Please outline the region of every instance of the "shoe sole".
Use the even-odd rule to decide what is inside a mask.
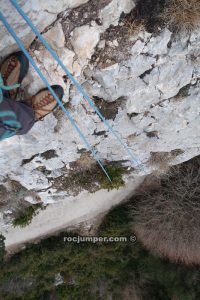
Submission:
[[[61,102],[62,100],[62,99],[64,95],[64,88],[63,90],[62,86],[58,85],[52,85],[51,87],[54,91],[60,100]],[[36,120],[35,122],[37,122],[41,120],[45,117],[51,113],[57,108],[59,104],[57,103],[52,111],[48,113],[44,116]],[[35,96],[37,96],[40,92],[44,91],[48,91],[50,89],[46,88],[41,89],[38,93],[37,92]]]
[[[21,84],[21,83],[27,74],[29,69],[29,61],[25,55],[22,51],[18,51],[18,52],[13,53],[6,57],[1,64],[1,66],[4,64],[6,60],[13,56],[17,57],[18,61],[19,59],[20,65],[20,72],[18,80],[16,83]],[[16,95],[14,99],[16,98],[19,90],[19,88],[17,88],[17,90]]]

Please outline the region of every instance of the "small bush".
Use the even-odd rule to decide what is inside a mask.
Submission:
[[[117,167],[110,165],[105,166],[105,167],[112,181],[111,183],[107,178],[104,173],[100,181],[100,185],[102,189],[106,189],[109,190],[114,189],[118,189],[123,186],[125,184],[123,179],[122,176],[125,171],[126,170],[122,167]]]
[[[16,217],[13,221],[13,226],[16,227],[18,226],[23,228],[24,227],[28,226],[31,222],[34,216],[35,216],[39,213],[39,209],[41,209],[43,208],[42,204],[34,204],[36,205],[32,205],[27,208],[22,212],[21,212],[19,216]]]
[[[156,31],[158,27],[163,27],[167,26],[171,31],[176,32],[184,31],[185,32],[191,31],[199,25],[200,21],[200,0],[139,0],[137,4],[137,18],[143,21],[145,25],[147,30],[151,32]]]
[[[188,267],[172,264],[164,260],[153,256],[141,247],[140,243],[121,242],[119,243],[64,243],[64,237],[69,236],[77,236],[77,234],[64,232],[56,236],[48,238],[37,244],[27,246],[25,250],[9,258],[2,264],[0,272],[0,299],[7,300],[43,300],[47,299],[64,300],[102,300],[106,299],[121,300],[199,300],[200,290],[200,275],[199,268],[195,267]],[[131,236],[131,225],[129,212],[132,201],[122,206],[116,208],[110,212],[103,222],[99,229],[98,236]],[[63,284],[55,287],[55,274],[60,273],[63,279]]]
[[[165,8],[161,16],[165,22],[168,26],[176,31],[191,31],[195,28],[197,27],[200,22],[200,1],[198,0],[168,0]]]
[[[166,174],[168,172],[169,168],[170,156],[169,152],[151,152],[151,156],[149,162],[150,165],[156,169],[153,170],[153,174],[156,176],[160,176],[162,174]]]
[[[137,15],[137,19],[141,20],[144,24],[147,30],[151,32],[156,31],[158,26],[163,25],[164,25],[159,16],[164,11],[166,0],[139,0],[136,7]]]
[[[133,229],[140,241],[150,250],[156,254],[170,258],[170,260],[177,262],[178,261],[187,264],[200,264],[200,257],[199,253],[200,243],[200,200],[200,156],[183,164],[172,168],[170,174],[165,176],[161,180],[161,187],[148,193],[142,194],[137,197],[135,206],[132,210],[133,225]]]

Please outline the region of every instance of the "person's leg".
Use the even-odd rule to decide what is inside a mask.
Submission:
[[[23,100],[23,102],[17,101],[11,99],[6,96],[4,96],[3,102],[0,103],[0,138],[8,126],[5,126],[6,121],[9,120],[10,117],[6,115],[2,118],[2,113],[9,112],[13,112],[16,117],[16,121],[20,123],[20,129],[14,134],[20,135],[25,134],[31,129],[35,122],[43,118],[55,109],[57,105],[57,102],[51,94],[47,88],[44,88],[31,98],[31,106]],[[62,100],[64,93],[63,88],[58,85],[53,85],[52,88],[57,95],[60,100]]]
[[[42,119],[56,108],[57,102],[48,90],[49,89],[44,89],[40,91],[32,97],[30,105],[24,101],[22,102],[17,102],[15,101],[18,91],[16,88],[15,90],[3,91],[4,95],[4,100],[0,104],[0,139],[4,139],[3,135],[7,137],[6,131],[7,129],[9,133],[9,128],[13,131],[11,135],[8,134],[8,137],[16,134],[20,135],[25,134],[31,129],[35,122]],[[1,63],[0,68],[0,73],[6,86],[10,86],[14,84],[20,84],[28,72],[29,64],[28,60],[22,52],[17,52],[10,55]],[[61,101],[63,96],[64,92],[62,87],[58,85],[53,85],[52,88]],[[20,127],[15,133],[15,126]]]
[[[29,105],[24,102],[20,102],[14,101],[11,99],[4,97],[4,99],[2,103],[0,103],[0,112],[3,113],[9,111],[13,112],[16,116],[16,121],[20,123],[21,125],[21,129],[20,129],[15,133],[18,135],[26,134],[32,127],[34,125],[35,121],[35,113],[33,109]],[[5,128],[3,124],[10,118],[5,114],[5,116],[4,117],[0,117],[0,136],[5,130]]]

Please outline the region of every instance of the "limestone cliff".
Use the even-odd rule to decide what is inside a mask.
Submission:
[[[134,11],[137,3],[131,0],[88,0],[18,1],[25,11],[75,77],[83,86],[110,124],[119,134],[140,162],[140,166],[131,164],[130,158],[83,98],[72,85],[61,69],[31,32],[27,26],[6,0],[0,0],[2,11],[14,27],[17,33],[25,43],[31,54],[51,84],[61,84],[65,90],[64,102],[79,126],[105,163],[119,166],[122,170],[123,180],[128,184],[137,178],[156,170],[165,169],[168,165],[180,163],[200,154],[200,123],[199,119],[200,83],[200,30],[196,28],[189,32],[173,32],[170,27],[160,26],[149,32],[142,22],[134,22]],[[33,129],[25,136],[15,137],[0,143],[0,179],[2,190],[13,193],[12,181],[17,182],[24,191],[18,202],[26,200],[32,203],[40,202],[49,203],[68,200],[84,192],[88,195],[102,188],[100,178],[94,176],[99,170],[87,149],[64,114],[58,108],[54,113],[46,117],[44,121],[36,123]],[[44,85],[31,68],[22,88],[22,95],[27,98],[39,90]],[[0,31],[0,53],[2,57],[18,48],[1,24]],[[89,176],[84,185],[80,185],[80,178]],[[94,177],[95,190],[91,183]],[[91,196],[95,199],[96,192]]]

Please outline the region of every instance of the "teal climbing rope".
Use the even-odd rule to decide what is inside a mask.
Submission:
[[[1,73],[0,76],[0,104],[3,100],[3,90],[8,91],[18,88],[20,85],[18,84],[16,84],[9,86],[4,85],[3,79]]]
[[[0,122],[1,126],[4,128],[4,132],[0,137],[0,141],[11,137],[15,135],[17,131],[21,128],[21,125],[17,120],[16,114],[12,111],[11,110],[8,110],[4,111],[0,111],[0,119],[4,120]],[[1,74],[0,75],[0,102],[1,104],[4,100],[3,95],[3,91],[9,91],[17,88],[21,85],[17,84],[8,86],[5,86]]]
[[[125,150],[131,159],[131,163],[132,162],[134,166],[139,166],[142,170],[141,163],[137,158],[132,152],[130,148],[127,145],[121,138],[119,135],[109,123],[101,113],[92,100],[87,94],[82,87],[70,72],[65,66],[54,51],[51,48],[47,42],[37,29],[33,24],[29,17],[26,14],[21,8],[19,4],[18,4],[16,0],[9,0],[11,3],[26,22],[38,38],[57,62],[60,67],[65,71],[66,75],[70,78],[71,82],[75,85],[77,89],[97,114],[104,123],[108,129],[113,135],[119,143]]]
[[[73,126],[76,130],[86,146],[86,147],[92,154],[94,158],[98,163],[107,177],[110,182],[112,182],[111,178],[110,177],[98,156],[96,151],[90,144],[78,126],[70,113],[65,107],[62,102],[52,88],[48,81],[37,66],[32,58],[26,49],[21,41],[18,37],[15,32],[1,12],[0,13],[0,20],[4,25],[7,30],[11,35],[19,47],[23,52],[37,73],[42,80],[45,84],[53,96],[56,100],[58,104],[61,108],[70,121]]]

